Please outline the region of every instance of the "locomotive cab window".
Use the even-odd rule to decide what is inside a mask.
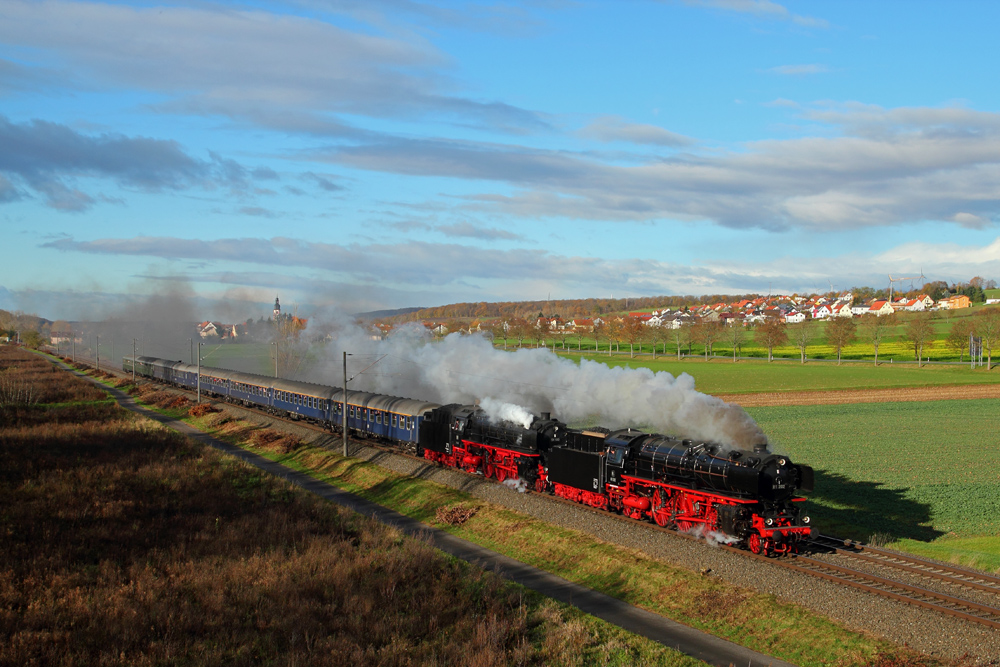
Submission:
[[[616,447],[609,449],[607,460],[611,465],[621,466],[624,457],[625,449]]]

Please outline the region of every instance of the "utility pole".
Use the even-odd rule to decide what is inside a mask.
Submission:
[[[274,346],[274,365],[275,363],[274,377],[278,379],[278,342],[275,341],[270,344]]]
[[[343,453],[344,457],[348,457],[348,421],[347,398],[347,385],[348,381],[347,374],[347,359],[348,353],[344,350],[343,357],[343,373],[344,383],[343,394],[342,417],[343,449]]]
[[[95,350],[97,371],[100,372],[100,368],[99,345],[99,334],[96,337],[96,345]]]
[[[135,367],[137,363],[136,354],[136,340],[137,339],[133,338],[133,347],[132,370],[132,381],[134,386],[136,380],[136,371]]]
[[[200,373],[201,351],[201,347],[203,343],[199,342],[199,347],[197,359],[197,403],[200,404],[201,402],[201,382]]]

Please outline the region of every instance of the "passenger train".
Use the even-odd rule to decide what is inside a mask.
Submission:
[[[344,390],[342,388],[200,366],[200,388],[206,395],[294,419],[304,419],[340,432],[345,418],[350,434],[380,440],[437,463],[499,480],[520,480],[527,488],[683,531],[713,532],[724,541],[737,542],[757,554],[793,554],[811,533],[810,519],[802,512],[799,492],[813,490],[813,469],[767,451],[766,445],[756,445],[751,453],[727,449],[716,443],[700,442],[633,430],[575,429],[546,413],[536,416],[528,427],[505,421],[493,422],[478,405],[448,405],[367,392]],[[199,386],[199,366],[139,355],[123,358],[123,371],[193,390]]]

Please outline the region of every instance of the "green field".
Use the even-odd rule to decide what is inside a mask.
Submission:
[[[695,378],[697,389],[705,393],[724,394],[841,389],[909,387],[922,386],[982,384],[1000,382],[1000,370],[988,371],[984,368],[971,369],[966,365],[935,365],[918,367],[914,364],[879,364],[848,363],[839,365],[827,363],[805,363],[786,361],[743,360],[734,364],[731,360],[715,359],[706,362],[702,359],[690,358],[679,361],[674,358],[665,358],[654,361],[650,358],[632,359],[627,357],[585,354],[585,358],[612,366],[643,367],[656,371],[665,371],[676,376],[684,372]],[[578,355],[566,355],[570,358],[580,359]]]
[[[809,495],[809,513],[821,532],[854,539],[900,541],[897,546],[911,551],[977,565],[992,570],[1000,568],[1000,453],[995,426],[1000,400],[984,400],[751,408],[747,410],[767,433],[775,450],[789,455],[793,460],[813,466],[816,471],[816,490]]]
[[[267,343],[218,343],[214,344],[205,344],[202,350],[202,365],[211,366],[267,375],[274,375],[274,368],[273,347]]]

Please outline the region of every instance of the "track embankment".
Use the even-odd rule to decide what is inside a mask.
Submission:
[[[715,394],[722,400],[745,407],[828,405],[860,403],[914,402],[1000,398],[1000,384],[982,384],[980,385],[959,385],[852,390],[773,392],[738,394]]]

